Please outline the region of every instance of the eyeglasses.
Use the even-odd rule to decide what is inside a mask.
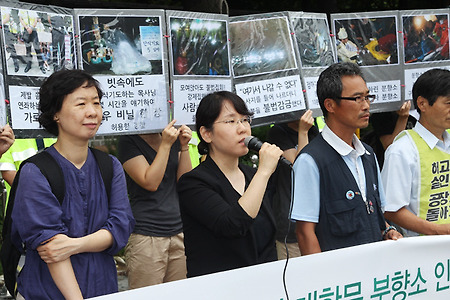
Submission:
[[[348,97],[337,97],[337,99],[345,100],[349,100],[354,101],[360,104],[361,103],[364,101],[369,101],[367,102],[372,103],[375,101],[376,97],[376,95],[366,95],[366,96]]]
[[[239,126],[237,125],[240,123],[245,126],[250,126],[250,125],[252,122],[252,117],[250,116],[246,116],[246,117],[236,120],[232,119],[228,120],[220,121],[213,122],[216,123],[224,123],[230,125],[230,126],[233,125]]]

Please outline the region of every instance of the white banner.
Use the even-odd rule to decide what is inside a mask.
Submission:
[[[388,300],[422,299],[429,300],[450,299],[450,236],[427,236],[406,238],[396,241],[385,241],[296,258],[289,261],[286,276],[286,284],[290,299],[303,300],[373,299]],[[213,299],[217,300],[244,299],[262,299],[285,300],[286,296],[284,291],[282,278],[285,260],[224,272],[148,287],[95,298],[113,300],[132,299],[136,300],[145,299]]]

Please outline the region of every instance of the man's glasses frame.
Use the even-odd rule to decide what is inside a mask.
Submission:
[[[375,101],[376,97],[376,95],[367,95],[365,96],[347,97],[337,97],[337,99],[344,100],[349,100],[354,101],[358,103],[362,103],[364,101],[371,103],[372,103]]]

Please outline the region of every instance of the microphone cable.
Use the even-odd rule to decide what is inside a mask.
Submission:
[[[286,297],[286,300],[289,300],[289,296],[286,283],[286,273],[289,260],[289,252],[287,242],[289,232],[290,232],[292,220],[291,222],[291,215],[293,207],[294,184],[294,169],[295,168],[291,167],[291,186],[290,201],[290,205],[288,215],[287,217],[289,221],[287,230],[286,234],[284,238],[284,245],[286,252],[286,261],[284,266],[282,278],[283,284],[284,289]]]

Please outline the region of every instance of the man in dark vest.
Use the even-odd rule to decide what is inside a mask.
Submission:
[[[385,222],[382,211],[385,201],[378,164],[372,149],[360,141],[355,134],[356,129],[368,127],[370,103],[377,97],[370,94],[360,68],[354,63],[339,63],[331,66],[321,73],[317,85],[317,93],[326,124],[321,134],[303,149],[294,166],[294,203],[291,217],[296,220],[297,238],[302,255],[315,253],[389,239],[397,239],[402,236],[396,229]]]

